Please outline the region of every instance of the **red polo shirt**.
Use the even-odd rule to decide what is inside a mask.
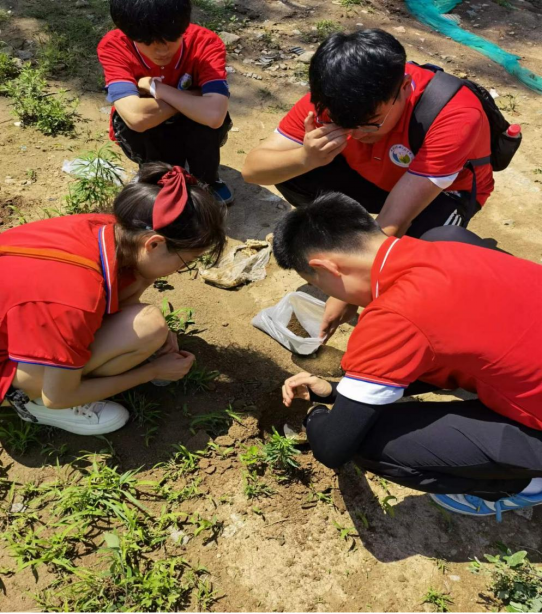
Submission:
[[[390,403],[401,397],[406,386],[418,379],[444,389],[462,388],[477,393],[481,402],[495,411],[532,428],[542,429],[542,265],[488,249],[452,242],[427,242],[407,237],[399,239],[390,236],[380,248],[371,271],[373,300],[362,313],[351,337],[342,364],[346,374],[338,388],[342,395],[355,400],[376,404]]]
[[[488,120],[477,97],[464,86],[444,108],[430,127],[423,144],[415,157],[410,149],[408,136],[410,120],[414,106],[435,73],[407,62],[406,72],[412,76],[412,89],[403,113],[397,125],[377,143],[367,145],[351,138],[342,154],[351,168],[383,190],[390,192],[405,172],[428,177],[440,187],[449,191],[472,191],[472,172],[462,169],[467,160],[490,155],[490,130]],[[284,136],[301,144],[304,138],[304,121],[310,111],[316,112],[309,93],[299,100],[280,123],[277,131]],[[483,205],[493,190],[494,185],[492,169],[489,164],[476,168],[478,202]]]
[[[131,95],[139,95],[137,85],[140,78],[147,77],[161,77],[164,84],[183,90],[199,87],[203,93],[219,93],[229,97],[229,92],[226,77],[226,51],[224,43],[214,32],[191,23],[183,35],[181,45],[176,55],[167,66],[158,66],[140,52],[137,44],[117,29],[108,32],[99,43],[97,50],[99,60],[103,67],[109,102]],[[110,129],[110,137],[115,141],[112,129]]]
[[[0,297],[0,401],[4,396],[12,382],[18,362],[80,370],[90,359],[89,347],[105,315],[119,310],[118,301],[119,282],[115,254],[114,215],[74,215],[25,224],[0,234],[0,245],[52,249],[82,256],[98,264],[103,273],[67,263],[17,256],[0,256],[0,278],[3,282]]]

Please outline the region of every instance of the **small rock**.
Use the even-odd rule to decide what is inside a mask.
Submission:
[[[27,61],[33,58],[34,54],[29,50],[21,50],[16,52],[17,57],[22,61]]]
[[[11,185],[16,183],[15,179],[9,177],[5,179],[5,184]]]
[[[299,61],[303,63],[308,64],[311,62],[313,55],[314,57],[314,52],[312,51],[307,51],[300,55],[299,54],[298,61]]]
[[[227,47],[235,45],[241,38],[241,37],[235,34],[230,33],[230,32],[223,31],[219,33],[219,35],[222,40]]]
[[[255,61],[252,59],[246,58],[243,60],[243,64],[249,65],[247,64],[253,64]]]
[[[21,502],[17,503],[13,503],[10,509],[11,514],[12,513],[21,513],[23,512],[28,508]]]
[[[222,325],[223,327],[227,327],[229,326],[229,322],[223,322]],[[237,129],[232,128],[232,130],[234,130],[239,131],[238,127]]]
[[[399,26],[392,28],[399,33],[405,33],[406,31],[406,29],[402,26]]]
[[[212,474],[216,471],[216,467],[212,465],[203,470],[206,471],[204,472],[210,475]]]
[[[359,23],[354,24],[358,27],[362,27],[364,24],[360,22],[361,23]]]
[[[399,582],[407,582],[407,578],[404,574],[400,574],[397,579],[398,579]]]
[[[228,74],[232,74],[236,72],[235,68],[231,66],[226,66],[226,71]]]
[[[448,577],[451,581],[455,582],[459,582],[461,580],[460,576],[456,575],[449,575]]]
[[[508,219],[503,221],[503,225],[510,226],[512,226],[514,224],[514,220],[512,219]]]
[[[291,34],[295,36],[299,36],[303,33],[300,30],[296,29],[295,29],[291,31]]]
[[[105,115],[109,115],[111,112],[111,108],[113,107],[108,106],[104,106],[99,109],[100,113],[104,114]]]
[[[170,536],[173,542],[180,545],[184,546],[191,540],[191,536],[186,533],[185,531],[181,530],[177,530],[172,528],[170,531]]]
[[[491,88],[489,91],[489,92],[493,99],[495,99],[499,97],[499,95],[495,88]]]
[[[230,447],[234,445],[234,440],[228,435],[222,435],[224,436],[220,436],[215,439],[215,443],[220,446],[226,447]]]
[[[234,132],[239,132],[239,128],[231,128],[231,130],[229,131]]]

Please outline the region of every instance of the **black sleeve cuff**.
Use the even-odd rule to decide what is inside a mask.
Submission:
[[[329,382],[332,387],[332,391],[328,396],[324,397],[319,396],[314,393],[309,389],[310,401],[313,403],[317,403],[332,404],[336,401],[337,391],[338,382]]]
[[[315,407],[311,408],[311,409],[307,414],[303,421],[303,425],[306,430],[308,422],[311,418],[312,418],[314,414],[321,413],[325,413],[327,414],[330,410],[326,407],[322,405],[316,405]]]

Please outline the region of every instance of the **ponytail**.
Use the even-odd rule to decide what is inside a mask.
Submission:
[[[189,197],[183,212],[170,224],[158,230],[153,230],[153,208],[161,187],[158,183],[173,167],[167,163],[154,162],[141,165],[139,173],[117,196],[113,205],[113,211],[121,231],[117,238],[117,258],[121,268],[134,266],[136,262],[139,240],[145,233],[152,232],[165,237],[168,250],[172,251],[187,250],[208,250],[215,259],[219,258],[224,248],[226,240],[224,225],[225,211],[223,205],[219,204],[207,188],[201,184],[187,186]]]

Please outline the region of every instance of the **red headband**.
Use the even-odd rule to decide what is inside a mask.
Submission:
[[[166,227],[175,221],[182,213],[189,199],[189,194],[187,185],[196,185],[198,180],[179,166],[174,166],[171,171],[167,172],[157,183],[162,187],[156,199],[153,209],[153,230],[159,230]]]

